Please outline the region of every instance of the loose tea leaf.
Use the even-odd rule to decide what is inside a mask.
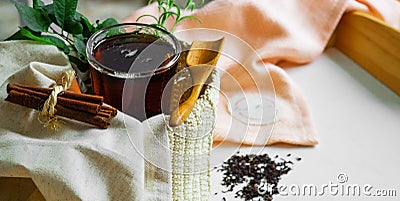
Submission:
[[[264,200],[269,201],[273,199],[273,195],[278,194],[278,184],[281,178],[281,176],[287,174],[292,168],[293,162],[282,158],[278,159],[279,156],[277,154],[273,160],[267,154],[257,155],[253,154],[245,155],[239,155],[238,154],[231,156],[228,160],[224,162],[218,170],[223,173],[223,179],[221,185],[227,187],[227,189],[221,193],[233,192],[236,187],[243,186],[239,190],[235,192],[235,197],[244,199],[245,200]],[[292,154],[287,154],[288,158]],[[299,158],[295,159],[299,161]]]

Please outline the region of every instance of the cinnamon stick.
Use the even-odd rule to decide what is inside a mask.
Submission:
[[[110,111],[99,111],[98,115],[100,116],[108,119],[112,117],[112,116]]]
[[[108,119],[97,115],[77,110],[70,109],[59,104],[55,105],[56,110],[56,115],[57,115],[73,119],[100,127],[101,128],[107,128],[109,124]],[[37,96],[21,92],[14,90],[10,90],[6,100],[7,101],[21,105],[27,107],[38,110],[43,106],[45,100]]]
[[[64,97],[60,96],[57,97],[57,104],[63,105],[65,107],[82,111],[85,111],[93,114],[97,114],[100,110],[101,106],[101,102],[96,104],[97,103],[87,102],[82,100],[82,99],[86,99],[78,95],[79,96],[73,95],[76,97],[80,97],[80,100],[78,100],[70,98],[66,98],[71,96]],[[34,87],[27,87],[23,85],[18,85],[9,83],[7,86],[7,92],[9,93],[13,90],[24,93],[36,96],[45,100],[48,98],[51,91],[48,93],[43,91],[47,91],[47,89],[46,88]],[[91,99],[89,98],[89,100],[93,100]]]
[[[109,112],[113,118],[117,115],[117,109],[113,107],[107,105],[103,105],[103,97],[101,96],[86,94],[82,94],[66,91],[60,93],[57,97],[58,97],[58,101],[61,100],[61,104],[62,104],[67,107],[70,107],[74,109],[79,109],[80,106],[79,103],[73,104],[75,103],[69,104],[68,102],[68,104],[64,102],[65,98],[76,100],[78,100],[88,102],[101,105],[100,106],[100,110],[95,106],[93,105],[88,107],[92,109],[92,113],[96,114],[94,111],[98,112],[102,110],[107,111],[108,114]],[[38,92],[41,92],[41,94],[36,93],[36,96],[37,95],[43,98],[47,98],[50,94],[52,91],[52,89],[26,85],[9,83],[7,86],[7,93],[11,90],[15,90],[25,92],[32,93],[32,91]],[[72,106],[77,104],[79,106],[75,107],[74,106]],[[45,93],[46,97],[42,94]]]
[[[111,116],[113,116],[113,117],[117,115],[117,109],[113,107],[106,105],[101,105],[100,111],[110,111]]]
[[[57,96],[62,97],[78,100],[99,104],[103,103],[103,97],[101,96],[86,94],[82,94],[68,91],[64,91]],[[28,89],[39,92],[45,93],[49,96],[52,91],[52,89],[50,88],[45,88],[34,86],[23,85],[19,84],[15,84],[9,83],[13,88],[16,86],[22,88]]]

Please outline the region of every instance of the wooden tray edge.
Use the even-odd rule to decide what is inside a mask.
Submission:
[[[342,18],[327,46],[328,47],[334,46],[354,61],[392,90],[400,96],[400,31],[394,28],[382,21],[374,17],[364,13],[355,11],[357,12],[346,13]]]

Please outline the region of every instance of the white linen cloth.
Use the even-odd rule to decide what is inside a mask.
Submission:
[[[161,115],[148,120],[142,124],[138,121],[120,112],[112,122],[108,129],[99,129],[89,125],[67,119],[62,119],[60,128],[56,131],[44,128],[38,119],[38,112],[28,108],[4,101],[7,95],[6,86],[8,82],[48,87],[65,71],[71,68],[66,56],[62,54],[53,46],[39,45],[32,42],[0,42],[0,177],[7,177],[30,178],[46,200],[88,200],[92,201],[113,200],[171,200],[171,173],[165,170],[171,170],[171,153],[156,146],[160,143],[168,146],[168,135]],[[155,167],[162,165],[165,171]],[[149,158],[152,163],[146,162],[145,158]],[[19,190],[20,197],[23,193],[23,189]],[[32,196],[39,193],[35,191]],[[6,191],[0,194],[5,195]]]
[[[135,200],[207,200],[210,192],[210,166],[209,159],[212,146],[212,135],[214,131],[215,113],[219,95],[219,77],[216,71],[209,77],[210,82],[196,103],[192,112],[183,125],[173,128],[167,126],[169,116],[157,115],[143,122],[119,112],[107,129],[101,129],[69,119],[62,118],[60,128],[56,131],[44,128],[38,119],[39,112],[28,108],[4,101],[7,95],[6,88],[7,82],[49,87],[67,70],[72,69],[66,57],[53,46],[43,45],[28,41],[0,42],[0,200],[41,200],[81,200],[95,201],[120,200],[124,201]],[[192,82],[189,78],[176,82],[182,86]],[[178,86],[176,90],[184,90]]]

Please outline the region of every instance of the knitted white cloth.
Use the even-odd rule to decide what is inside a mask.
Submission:
[[[177,201],[184,200],[208,200],[210,189],[210,165],[209,161],[212,144],[212,135],[214,131],[216,111],[219,95],[219,78],[218,71],[215,70],[208,79],[206,88],[196,103],[190,115],[182,125],[172,128],[168,127],[169,142],[171,147],[172,167],[172,198]],[[186,89],[191,83],[191,79],[185,79],[176,85],[182,89]],[[183,93],[183,91],[174,93],[179,94]],[[180,75],[186,77],[191,76]]]

